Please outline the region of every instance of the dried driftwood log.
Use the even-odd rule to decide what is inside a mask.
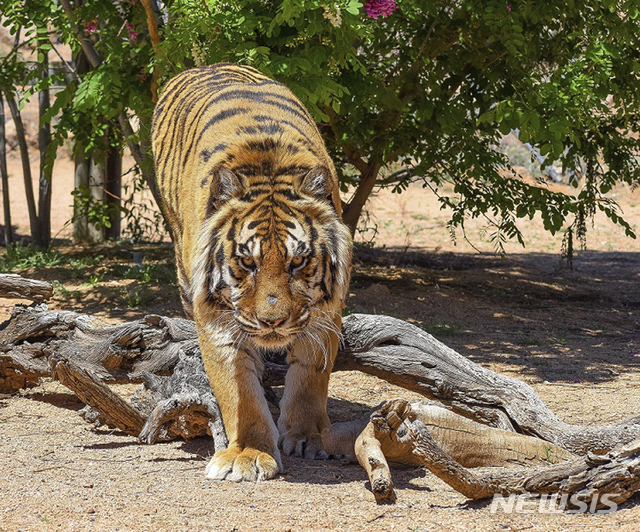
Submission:
[[[0,393],[12,393],[21,388],[34,385],[41,376],[53,376],[74,392],[90,407],[81,411],[85,419],[98,425],[105,424],[136,436],[149,443],[181,437],[190,438],[211,432],[218,447],[226,445],[220,414],[203,368],[193,322],[180,319],[167,319],[153,315],[132,323],[108,325],[95,318],[77,313],[49,311],[45,304],[28,307],[15,306],[9,321],[0,326]],[[146,382],[146,397],[130,404],[112,391],[106,383]]]
[[[605,453],[640,436],[640,425],[636,417],[605,427],[586,427],[564,423],[547,407],[531,387],[521,381],[495,373],[472,362],[415,326],[392,317],[355,314],[344,318],[343,341],[334,370],[358,370],[369,373],[438,401],[452,411],[477,422],[505,430],[530,435],[554,444],[577,455],[589,452]],[[0,393],[13,393],[24,379],[10,378],[13,373],[29,374],[28,385],[41,376],[50,375],[49,357],[54,352],[56,364],[67,361],[91,370],[97,379],[107,382],[152,382],[154,376],[171,376],[180,360],[180,352],[193,354],[192,361],[200,361],[195,325],[189,320],[151,315],[131,323],[108,325],[90,316],[69,312],[50,311],[44,304],[27,307],[15,307],[11,319],[0,328],[0,379]],[[283,384],[286,366],[267,361],[263,383],[268,386]],[[200,380],[206,388],[206,378],[200,366],[192,369],[200,375]],[[107,420],[109,415],[103,412],[102,419]],[[208,411],[204,405],[199,411]]]
[[[418,466],[425,465],[422,457],[415,453],[411,440],[402,439],[409,431],[408,421],[418,421],[427,427],[432,438],[443,451],[464,467],[499,466],[533,466],[559,462],[575,458],[573,454],[555,445],[537,438],[495,428],[472,421],[436,404],[424,401],[410,402],[402,400],[394,400],[384,404],[365,419],[334,424],[323,432],[323,441],[328,452],[332,454],[354,455],[368,474],[373,492],[377,502],[392,502],[395,498],[389,463],[406,466]]]
[[[411,403],[401,400],[394,400],[386,404],[373,414],[371,421],[358,439],[356,450],[359,461],[368,473],[376,500],[380,503],[393,501],[395,497],[390,472],[385,460],[386,453],[379,452],[391,441],[396,453],[407,457],[411,456],[410,463],[426,466],[430,471],[459,492],[472,499],[482,499],[498,494],[553,494],[575,496],[583,503],[597,508],[609,503],[621,504],[640,490],[640,439],[635,440],[604,455],[589,453],[581,457],[562,456],[562,450],[554,449],[553,455],[564,460],[549,465],[511,470],[499,468],[486,471],[480,474],[472,472],[463,465],[461,460],[444,450],[448,442],[437,441],[434,432],[438,427],[427,426],[432,421],[429,414],[421,409],[421,403]],[[491,433],[487,432],[477,443],[491,448],[494,440]],[[501,465],[494,462],[480,465]],[[464,451],[459,457],[466,459]]]
[[[387,316],[355,315],[344,318],[342,344],[334,370],[357,370],[369,373],[438,401],[441,406],[418,402],[402,408],[385,406],[369,420],[334,425],[322,435],[326,446],[335,454],[355,454],[371,478],[374,493],[379,501],[391,501],[394,496],[388,461],[424,465],[471,498],[535,487],[540,493],[553,489],[568,491],[574,480],[561,481],[563,472],[601,480],[604,469],[612,473],[603,481],[608,487],[618,481],[627,494],[637,490],[638,471],[635,447],[621,447],[640,437],[640,415],[605,427],[585,427],[564,423],[550,411],[529,385],[512,378],[499,375],[466,359],[419,328]],[[69,312],[50,311],[43,303],[27,307],[15,306],[10,319],[0,326],[0,393],[9,393],[35,384],[39,377],[50,375],[64,383],[90,407],[82,412],[87,420],[116,427],[149,443],[179,437],[190,438],[208,433],[213,435],[216,450],[227,445],[220,413],[203,368],[194,324],[187,320],[152,315],[131,323],[108,325],[90,316]],[[567,459],[568,469],[547,469],[549,482],[536,485],[526,474],[516,481],[512,472],[479,478],[468,472],[465,466],[528,464]],[[106,385],[117,382],[141,382],[146,388],[129,404]],[[283,384],[287,367],[267,360],[263,381],[266,387]],[[610,453],[599,459],[594,453]]]
[[[0,274],[0,295],[5,298],[22,299],[39,302],[47,300],[51,298],[53,294],[53,287],[50,283],[43,281],[25,278],[15,274]]]
[[[563,422],[547,407],[531,386],[517,379],[496,373],[471,361],[412,324],[387,316],[355,314],[345,318],[343,325],[343,345],[336,362],[336,370],[358,370],[375,375],[389,382],[421,394],[427,398],[436,400],[456,413],[484,424],[537,437],[577,454],[589,452],[605,453],[640,436],[640,415],[630,418],[613,425],[598,427],[586,427]]]

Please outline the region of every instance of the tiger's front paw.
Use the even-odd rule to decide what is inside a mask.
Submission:
[[[329,456],[324,449],[322,442],[322,438],[320,433],[304,434],[293,431],[290,431],[280,436],[279,445],[286,455],[292,455],[302,457],[308,459],[328,459]]]
[[[231,447],[217,452],[206,467],[205,473],[208,478],[217,480],[244,481],[259,481],[271,479],[277,475],[282,469],[279,453],[276,449],[276,457],[265,452],[249,447],[243,449],[238,447]]]

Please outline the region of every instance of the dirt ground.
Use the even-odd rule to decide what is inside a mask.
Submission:
[[[423,469],[394,471],[398,500],[395,505],[376,507],[363,470],[356,463],[285,458],[286,473],[274,480],[256,484],[209,481],[203,474],[213,448],[208,438],[146,446],[117,431],[90,428],[76,413],[83,405],[65,388],[56,382],[44,382],[38,387],[0,398],[0,532],[35,531],[172,531],[193,530],[236,531],[433,531],[449,530],[636,531],[640,529],[640,494],[611,514],[599,515],[492,512],[490,503],[472,503]],[[560,238],[547,235],[536,220],[522,224],[528,244],[526,250],[509,244],[507,258],[475,252],[460,236],[454,247],[446,228],[447,215],[428,192],[416,186],[400,197],[384,192],[370,202],[371,228],[377,223],[376,249],[358,249],[347,311],[388,314],[414,322],[446,344],[485,367],[527,381],[564,421],[579,424],[608,424],[640,412],[640,243],[623,237],[621,231],[598,217],[589,235],[588,251],[578,253],[573,270],[559,267]],[[131,319],[150,313],[181,315],[177,291],[168,282],[149,282],[145,298],[127,303],[117,299],[123,288],[144,282],[111,278],[105,273],[88,283],[91,267],[99,274],[108,262],[133,263],[132,250],[170,265],[172,252],[165,246],[126,248],[115,246],[89,252],[104,257],[79,276],[63,276],[65,266],[21,271],[34,277],[63,280],[51,307],[98,314],[109,322]],[[375,378],[347,371],[331,377],[329,412],[334,421],[352,418],[389,397],[416,397]],[[60,163],[54,184],[55,231],[60,230],[70,215],[71,164]],[[628,221],[640,231],[640,192],[623,189],[614,191]],[[26,233],[26,218],[18,198],[19,175],[14,165],[12,183],[15,187],[13,214],[21,233]],[[471,225],[466,235],[483,251],[491,251],[490,235],[479,225]],[[13,302],[1,300],[0,319],[5,320]],[[116,391],[129,395],[133,388],[121,386]]]

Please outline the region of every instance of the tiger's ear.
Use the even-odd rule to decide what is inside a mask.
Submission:
[[[318,165],[313,168],[303,177],[299,188],[299,192],[321,199],[326,199],[332,193],[332,187],[330,182],[331,178],[330,171],[324,166]]]
[[[238,196],[245,191],[246,187],[243,178],[227,168],[221,167],[218,171],[212,182],[212,187],[211,191],[213,199],[216,203]]]

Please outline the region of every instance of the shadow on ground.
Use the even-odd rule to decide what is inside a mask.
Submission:
[[[521,367],[523,371],[546,381],[599,382],[610,380],[620,372],[640,366],[640,253],[581,252],[575,259],[573,269],[562,267],[557,255],[543,254],[508,255],[504,258],[480,255],[403,252],[391,250],[358,250],[348,306],[351,311],[392,315],[418,325],[452,348],[480,363],[499,362]]]

